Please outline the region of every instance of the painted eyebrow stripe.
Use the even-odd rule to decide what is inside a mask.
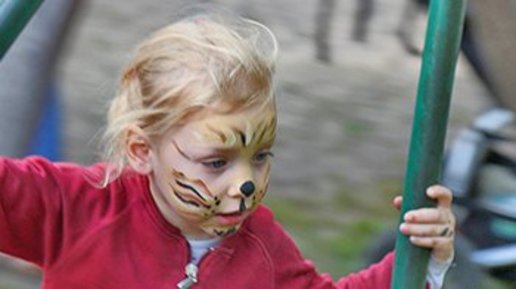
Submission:
[[[270,130],[275,131],[276,125],[276,118],[274,117],[272,118],[271,118],[267,124],[264,129],[266,131]]]
[[[211,125],[207,124],[206,127],[218,137],[222,144],[227,144],[228,140],[232,139],[234,141],[237,136],[240,140],[243,147],[247,147],[253,144],[260,144],[266,137],[274,135],[276,126],[276,117],[272,117],[267,121],[261,122],[258,126],[253,132],[248,135],[240,129],[235,127],[229,128],[232,130],[231,135],[228,135],[222,131],[216,128]],[[171,141],[180,154],[185,158],[189,160],[194,160],[190,156],[185,153],[177,144],[175,141]]]
[[[247,146],[246,140],[246,136],[244,132],[238,128],[235,127],[231,127],[231,129],[233,132],[233,134],[238,135],[242,143],[242,146],[245,147]]]
[[[215,128],[210,125],[207,125],[207,128],[211,131],[215,133],[220,139],[222,143],[224,143],[226,142],[228,138],[227,137],[224,133],[219,130]]]
[[[254,140],[255,143],[259,144],[263,142],[264,138],[265,138],[274,134],[275,128],[275,118],[271,118],[268,122],[264,123],[263,122],[260,128],[261,129],[259,134],[257,138],[255,139]],[[269,134],[266,133],[269,132]]]
[[[266,131],[267,133],[267,127],[266,125],[262,125],[261,130],[258,136],[258,138],[256,138],[256,142],[260,144],[265,136]]]
[[[206,202],[207,201],[195,188],[191,186],[181,182],[177,180],[176,179],[176,183],[180,186],[191,191],[201,199]]]
[[[246,141],[246,137],[243,132],[239,131],[238,132],[239,135],[243,146],[246,147],[247,145]]]

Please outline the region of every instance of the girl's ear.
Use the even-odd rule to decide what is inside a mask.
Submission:
[[[127,158],[128,162],[132,169],[141,174],[148,174],[152,172],[152,155],[151,144],[149,139],[145,133],[139,126],[131,125],[128,129],[126,140],[126,148]]]

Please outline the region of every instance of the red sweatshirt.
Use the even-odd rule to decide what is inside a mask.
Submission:
[[[44,270],[43,289],[103,289],[112,288],[135,289],[164,289],[176,288],[176,284],[185,277],[184,268],[189,259],[189,250],[187,242],[176,228],[169,224],[159,212],[151,197],[147,177],[128,172],[104,189],[95,188],[87,179],[93,173],[101,173],[102,165],[85,168],[73,164],[52,163],[40,158],[13,160],[0,158],[0,251],[33,262]],[[198,283],[191,288],[220,289],[242,288],[249,289],[297,289],[310,288],[389,289],[393,255],[389,255],[381,262],[359,273],[350,275],[334,283],[328,275],[317,273],[310,261],[304,260],[292,240],[274,219],[269,209],[262,206],[245,222],[237,233],[227,238],[215,249],[207,254],[199,264]]]

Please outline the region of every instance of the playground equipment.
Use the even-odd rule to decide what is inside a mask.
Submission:
[[[4,55],[34,14],[37,10],[43,1],[44,0],[6,0],[1,2],[0,3],[0,59],[2,59]]]
[[[462,0],[455,1],[439,0],[433,0],[430,4],[429,18],[417,98],[408,160],[405,178],[401,216],[409,210],[431,205],[431,201],[424,194],[427,187],[438,182],[446,129],[451,93],[465,14],[466,2]],[[391,289],[425,289],[425,279],[430,251],[411,244],[407,237],[398,232],[396,244],[396,253]]]
[[[450,271],[445,285],[445,289],[458,289],[465,288],[472,289],[485,288],[483,283],[487,276],[514,286],[516,282],[516,209],[516,155],[514,147],[516,140],[516,115],[513,111],[498,107],[494,107],[476,117],[470,125],[459,132],[447,151],[443,168],[442,183],[454,192],[454,211],[457,217],[457,227],[455,265]],[[385,232],[369,251],[368,262],[376,262],[394,247],[396,232],[393,230]]]
[[[3,120],[0,124],[0,133],[10,137],[0,139],[0,154],[17,157],[21,157],[30,153],[37,153],[52,159],[59,159],[60,151],[60,143],[59,139],[60,125],[55,119],[59,117],[59,98],[56,93],[59,89],[54,78],[54,73],[59,53],[70,27],[71,22],[79,0],[49,0],[45,1],[19,0],[0,1],[0,53],[3,57],[0,61],[0,100],[1,104],[0,111]],[[29,15],[35,15],[29,22]],[[19,37],[14,41],[15,36]]]
[[[516,194],[516,158],[498,150],[500,146],[514,147],[515,135],[508,135],[501,131],[508,128],[514,129],[516,104],[513,76],[515,72],[516,62],[512,49],[516,43],[516,2],[512,0],[488,1],[470,0],[468,15],[468,26],[462,46],[463,51],[480,78],[489,90],[493,102],[497,107],[477,117],[470,126],[461,131],[446,154],[441,182],[452,189],[456,200],[454,210],[458,217],[458,233],[456,243],[456,265],[450,272],[446,288],[480,288],[482,280],[486,273],[497,279],[512,282],[516,281]],[[395,233],[387,232],[370,252],[369,261],[373,262],[393,248]]]

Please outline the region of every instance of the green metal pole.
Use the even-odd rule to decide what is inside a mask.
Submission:
[[[400,221],[405,213],[410,210],[422,207],[436,205],[427,198],[425,192],[427,187],[439,181],[441,164],[448,117],[449,107],[465,14],[466,0],[432,0],[430,4],[429,17],[415,110],[411,140],[406,171]],[[430,251],[413,245],[409,241],[407,237],[399,232],[396,243],[396,252],[391,289],[425,289],[425,279]]]
[[[1,60],[9,48],[37,10],[43,1],[44,0],[0,0],[0,60]]]

